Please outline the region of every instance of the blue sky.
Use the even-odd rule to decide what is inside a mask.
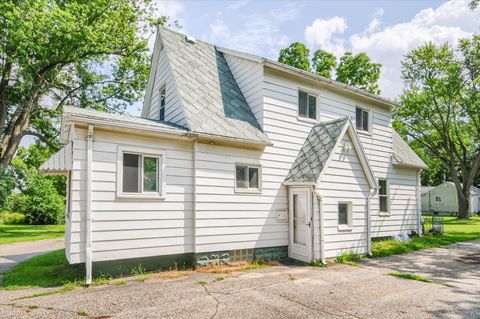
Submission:
[[[178,20],[182,27],[181,31],[199,39],[208,41],[218,45],[276,59],[280,49],[295,41],[305,42],[312,51],[320,48],[333,52],[338,56],[348,49],[356,53],[363,51],[367,52],[373,60],[383,65],[380,85],[383,95],[390,98],[395,98],[401,93],[402,83],[400,76],[401,68],[400,62],[404,54],[427,41],[439,43],[448,42],[454,45],[459,38],[470,36],[480,28],[480,11],[471,12],[468,8],[466,0],[444,1],[252,1],[198,1],[156,0],[159,13]],[[128,110],[133,114],[138,114],[138,104]]]

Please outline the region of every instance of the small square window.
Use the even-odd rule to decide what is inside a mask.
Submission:
[[[120,146],[118,149],[117,178],[119,182],[117,185],[117,197],[122,198],[132,197],[133,198],[150,198],[163,199],[165,196],[166,176],[165,163],[165,153],[161,151],[145,148]]]
[[[435,201],[437,202],[441,202],[441,200],[442,200],[440,196],[436,196]]]
[[[368,132],[369,130],[369,112],[361,108],[357,107],[356,110],[356,126],[357,130],[366,131]]]
[[[249,190],[258,191],[260,188],[260,171],[259,167],[244,165],[236,165],[236,190]]]
[[[317,97],[314,95],[312,95],[302,91],[299,91],[299,104],[298,113],[300,117],[310,118],[311,119],[315,119],[317,118],[316,114],[317,104]]]

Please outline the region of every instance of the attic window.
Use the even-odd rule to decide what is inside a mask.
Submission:
[[[165,113],[166,95],[166,89],[165,85],[160,88],[159,105],[159,119],[160,121],[164,121],[165,119]]]
[[[315,120],[317,116],[316,115],[316,111],[317,97],[314,95],[312,95],[302,91],[299,91],[298,95],[299,99],[298,106],[298,115],[301,117],[313,119]]]

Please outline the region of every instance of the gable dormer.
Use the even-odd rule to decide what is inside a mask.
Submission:
[[[154,51],[150,76],[142,116],[158,120],[162,118],[166,121],[185,127],[191,131],[207,138],[220,139],[228,139],[243,143],[269,144],[269,139],[263,132],[248,103],[238,85],[223,54],[214,45],[193,39],[178,32],[163,28],[159,28]]]

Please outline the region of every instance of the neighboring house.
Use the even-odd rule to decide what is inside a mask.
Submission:
[[[106,261],[158,256],[178,261],[189,259],[195,263],[256,258],[292,257],[306,262],[334,257],[345,251],[369,253],[372,238],[420,231],[420,170],[427,167],[391,127],[393,102],[352,87],[270,60],[196,41],[179,33],[161,28],[158,34],[141,118],[103,113],[75,108],[65,108],[62,119],[61,140],[66,146],[40,167],[44,173],[68,175],[68,211],[66,219],[66,254],[70,263],[87,263],[87,278],[91,278],[91,267]]]
[[[445,182],[435,187],[421,187],[422,211],[425,213],[437,213],[443,215],[455,215],[459,212],[458,197],[455,184],[452,182]],[[476,187],[472,186],[470,192],[470,197],[469,210],[470,214],[477,214],[480,209],[479,203],[480,197],[480,189]]]

